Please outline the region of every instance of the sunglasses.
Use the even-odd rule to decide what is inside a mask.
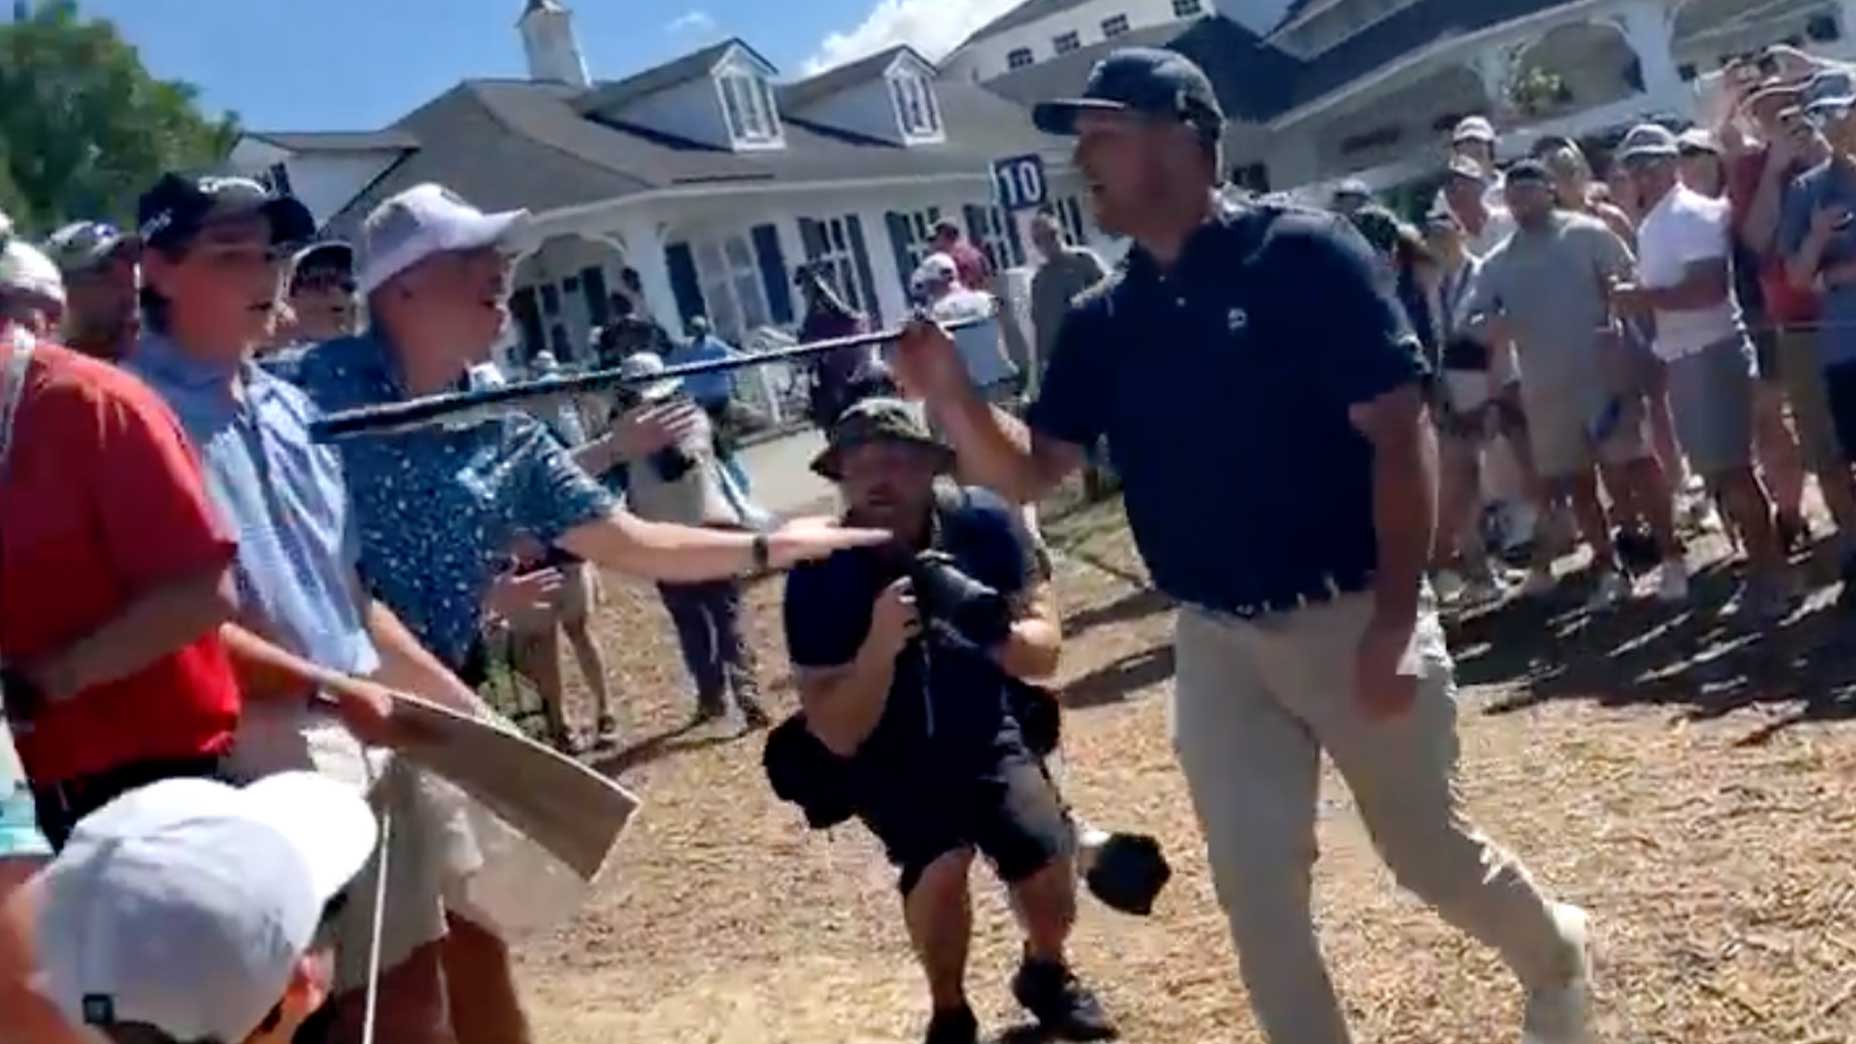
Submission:
[[[353,278],[337,273],[304,275],[293,282],[292,292],[336,292],[353,295],[359,287]]]

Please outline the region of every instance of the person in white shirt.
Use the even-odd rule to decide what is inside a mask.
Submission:
[[[1655,353],[1667,366],[1669,393],[1679,438],[1692,464],[1721,499],[1743,537],[1754,573],[1745,604],[1763,621],[1773,621],[1788,612],[1791,593],[1772,515],[1772,504],[1753,469],[1752,424],[1754,358],[1732,282],[1730,207],[1685,188],[1679,181],[1679,149],[1676,135],[1659,125],[1645,124],[1630,131],[1620,147],[1620,158],[1636,185],[1647,209],[1639,229],[1639,283],[1616,285],[1613,297],[1620,308],[1655,316]]]
[[[1454,215],[1466,238],[1466,246],[1470,254],[1479,260],[1485,259],[1514,233],[1516,227],[1513,217],[1505,207],[1491,203],[1487,195],[1493,179],[1486,169],[1467,156],[1458,155],[1452,158],[1447,169],[1447,179],[1441,190],[1444,206]]]
[[[988,293],[966,287],[961,283],[955,259],[948,254],[934,253],[924,258],[910,280],[911,290],[935,321],[948,324],[976,318],[989,320],[965,327],[954,334],[955,344],[971,379],[989,401],[998,402],[1011,398],[1018,390],[1019,372],[1004,349],[1001,329],[995,317],[998,311],[996,300]]]

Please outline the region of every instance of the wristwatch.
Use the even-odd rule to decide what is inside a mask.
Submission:
[[[752,551],[753,571],[758,574],[767,572],[770,568],[770,544],[768,536],[763,533],[755,533],[752,544]]]

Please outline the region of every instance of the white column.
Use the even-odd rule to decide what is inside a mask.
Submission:
[[[676,297],[671,285],[664,253],[666,243],[663,226],[652,217],[631,218],[621,225],[618,232],[625,245],[625,264],[638,272],[648,308],[653,318],[676,336],[688,336],[678,312]]]
[[[1674,19],[1662,0],[1635,0],[1619,11],[1618,21],[1640,63],[1645,87],[1644,94],[1656,108],[1670,110],[1680,116],[1692,116],[1694,112],[1694,95],[1688,85],[1681,80],[1673,52]]]
[[[1469,63],[1470,68],[1481,81],[1487,101],[1488,112],[1491,117],[1506,112],[1510,106],[1507,94],[1513,75],[1514,48],[1507,46],[1489,46],[1472,56]]]

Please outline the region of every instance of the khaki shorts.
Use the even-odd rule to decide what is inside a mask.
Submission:
[[[1597,379],[1590,387],[1569,393],[1552,390],[1530,390],[1525,377],[1522,382],[1522,400],[1526,415],[1527,431],[1538,475],[1545,480],[1566,479],[1590,474],[1596,463],[1624,464],[1650,455],[1645,430],[1646,413],[1641,398],[1620,400],[1619,412],[1603,442],[1595,442],[1591,433],[1594,422],[1604,413],[1611,395]]]
[[[1816,346],[1817,332],[1809,327],[1785,327],[1776,332],[1777,379],[1789,401],[1791,414],[1806,468],[1814,473],[1844,464],[1845,456],[1838,441],[1823,373]]]
[[[586,562],[574,562],[554,567],[562,574],[562,587],[558,606],[552,614],[543,613],[523,614],[510,621],[511,630],[520,636],[545,635],[564,622],[584,621],[594,600],[595,574]]]

